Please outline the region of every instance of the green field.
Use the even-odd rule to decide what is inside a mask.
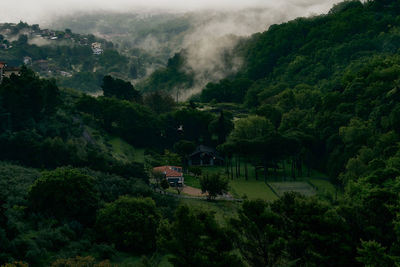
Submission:
[[[140,163],[144,163],[144,150],[142,149],[137,149],[133,147],[129,144],[120,138],[114,137],[107,142],[112,146],[112,153],[115,158],[124,161],[135,161]]]
[[[201,187],[200,188],[200,183],[199,178],[196,177],[188,174],[185,174],[184,177],[184,183],[185,185],[200,189]]]
[[[234,177],[233,179],[229,178],[227,174],[225,174],[225,168],[220,166],[206,167],[202,167],[203,174],[208,174],[219,173],[223,176],[229,179],[229,192],[236,198],[242,198],[244,197],[250,199],[261,199],[265,200],[270,201],[277,199],[276,195],[264,182],[262,178],[258,180],[255,179],[254,167],[248,165],[249,176],[247,181],[243,176],[244,168],[242,168],[242,176],[238,178]]]
[[[292,191],[298,192],[307,196],[317,195],[321,196],[325,196],[329,195],[334,196],[335,192],[335,186],[328,181],[325,175],[313,170],[310,171],[310,177],[306,177],[307,173],[306,171],[302,177],[297,177],[295,181],[291,178],[286,176],[290,174],[288,168],[287,170],[278,172],[276,177],[271,177],[270,173],[267,180],[269,185],[273,184],[273,191],[264,181],[263,175],[259,173],[257,181],[256,179],[254,166],[248,165],[248,181],[244,177],[244,163],[241,166],[241,176],[237,179],[235,175],[232,180],[225,172],[225,167],[221,166],[206,167],[202,167],[203,174],[210,174],[219,173],[223,176],[229,179],[229,191],[234,197],[239,198],[247,197],[249,199],[261,199],[269,201],[275,200],[285,192]],[[200,185],[198,179],[191,176],[185,177],[185,183],[193,187],[200,188]]]
[[[279,196],[281,196],[286,192],[297,192],[303,195],[308,196],[312,196],[316,194],[316,192],[313,187],[309,184],[305,182],[270,182],[268,183]]]
[[[229,186],[230,184],[230,192],[234,197],[241,198],[246,197],[249,199],[261,199],[269,201],[273,201],[278,198],[274,192],[262,181],[250,180],[239,179],[235,179],[230,181]]]

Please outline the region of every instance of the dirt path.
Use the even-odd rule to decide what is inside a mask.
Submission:
[[[205,197],[209,194],[208,193],[204,193],[204,195],[200,189],[189,186],[184,186],[183,190],[181,191],[184,193],[191,196],[196,196]]]

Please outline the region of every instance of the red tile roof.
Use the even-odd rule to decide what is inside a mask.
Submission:
[[[177,168],[176,166],[161,166],[153,168],[153,171],[157,172],[161,172],[165,174],[166,176],[166,178],[171,177],[182,177],[182,173],[174,170],[173,171],[172,167]],[[182,167],[177,167],[180,168]]]

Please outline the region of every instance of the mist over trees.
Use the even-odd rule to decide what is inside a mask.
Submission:
[[[133,84],[116,75],[102,75],[104,95],[95,97],[70,89],[60,88],[54,80],[42,78],[25,66],[18,73],[4,78],[0,86],[0,265],[11,266],[134,266],[158,266],[169,263],[175,266],[394,266],[400,265],[400,154],[399,150],[400,82],[400,1],[376,0],[366,2],[348,1],[335,5],[328,14],[296,19],[270,28],[241,41],[234,50],[244,61],[236,74],[206,85],[202,93],[188,102],[178,103],[164,91],[191,80],[184,72],[185,52],[171,58],[167,67],[156,72],[146,83],[160,86],[142,95]],[[330,185],[335,192],[308,196],[295,192],[275,193],[275,198],[267,201],[237,194],[220,199],[215,197],[226,192],[233,193],[232,183],[240,181],[240,186],[270,186],[269,181],[296,182],[312,173],[321,176],[316,180]],[[153,175],[153,166],[181,165],[193,186],[197,182],[199,191],[208,192],[209,199],[191,196],[165,185],[165,174]],[[188,166],[188,158],[198,145],[212,146],[224,161],[221,167]],[[111,65],[118,65],[121,54],[109,51]],[[16,41],[23,47],[27,45],[23,36]]]

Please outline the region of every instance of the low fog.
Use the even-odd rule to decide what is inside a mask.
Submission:
[[[17,22],[21,20],[32,24],[36,23],[52,29],[60,17],[67,18],[74,15],[85,16],[85,14],[101,14],[105,12],[127,14],[143,14],[150,16],[163,13],[174,14],[179,17],[191,14],[191,28],[179,35],[179,42],[172,41],[168,43],[150,34],[140,43],[135,46],[142,48],[155,55],[160,51],[164,51],[166,47],[170,49],[170,56],[185,48],[187,57],[187,65],[185,71],[195,72],[195,86],[186,92],[184,99],[194,93],[198,93],[208,82],[215,82],[235,72],[240,68],[241,58],[233,58],[227,66],[223,58],[232,51],[239,38],[248,36],[254,33],[267,30],[270,25],[284,22],[299,17],[306,17],[326,13],[335,3],[342,2],[338,0],[284,0],[280,1],[270,0],[168,0],[149,0],[145,1],[131,0],[115,0],[111,1],[97,0],[66,0],[62,1],[46,0],[20,0],[13,2],[9,1],[2,4],[0,11],[0,22]],[[102,32],[97,29],[101,22],[97,22],[97,27],[90,32],[103,37]],[[148,74],[156,68],[149,66]],[[72,26],[67,23],[66,27]]]
[[[115,0],[111,1],[101,0],[65,0],[61,1],[47,0],[17,0],[13,1],[2,1],[0,12],[0,22],[17,22],[21,20],[31,23],[41,23],[52,19],[56,16],[64,15],[68,15],[79,12],[113,11],[120,12],[135,11],[150,12],[155,10],[173,12],[182,12],[204,10],[237,10],[251,8],[268,8],[273,12],[277,11],[285,13],[287,17],[306,16],[313,13],[321,13],[325,12],[335,3],[340,2],[337,0],[283,0],[279,1],[271,0],[204,0],[148,0],[144,1],[134,0]]]

